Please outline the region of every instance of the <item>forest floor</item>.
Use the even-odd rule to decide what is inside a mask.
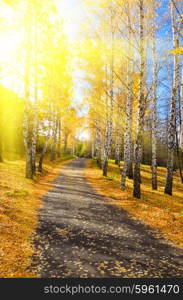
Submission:
[[[40,208],[42,203],[39,198],[50,189],[49,184],[44,185],[44,182],[51,182],[57,177],[60,171],[60,167],[64,165],[71,156],[65,156],[60,160],[53,163],[50,163],[48,159],[45,161],[43,174],[37,173],[33,181],[25,179],[25,160],[13,160],[15,161],[6,160],[2,163],[0,163],[0,277],[10,278],[11,277],[34,277],[35,275],[27,269],[31,262],[31,258],[34,251],[32,234],[36,229],[38,221],[38,211]]]
[[[108,181],[101,179],[96,167],[85,169],[87,161],[84,159],[76,159],[62,168],[59,176],[52,182],[50,190],[42,197],[43,205],[40,211],[39,224],[35,237],[35,253],[33,257],[32,272],[37,274],[38,277],[54,277],[63,278],[67,277],[82,278],[121,277],[125,278],[156,277],[183,277],[183,250],[174,246],[161,236],[157,236],[157,232],[151,227],[145,224],[139,219],[132,218],[130,214],[120,206],[114,205],[114,200],[118,200],[113,196],[105,196],[98,192],[90,185],[100,181],[112,184],[112,180]],[[86,176],[89,177],[90,183],[86,181]]]
[[[172,241],[177,246],[183,248],[183,230],[182,232],[183,224],[183,188],[178,171],[174,173],[173,196],[164,194],[164,190],[166,175],[166,169],[162,167],[158,167],[158,190],[152,190],[151,185],[151,167],[147,165],[141,165],[141,178],[142,182],[141,187],[141,199],[137,199],[133,197],[133,180],[126,179],[126,191],[121,191],[119,187],[120,187],[121,174],[123,162],[121,162],[121,166],[120,168],[111,160],[108,167],[108,178],[102,176],[102,171],[98,167],[95,160],[89,160],[85,172],[88,182],[99,192],[112,200],[113,204],[129,212],[131,216],[141,220],[152,227],[158,229],[157,234],[163,234],[167,239]]]

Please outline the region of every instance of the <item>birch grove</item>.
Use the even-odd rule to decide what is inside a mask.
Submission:
[[[13,146],[11,152],[25,158],[25,177],[33,180],[38,172],[44,172],[44,163],[48,161],[57,162],[68,156],[79,156],[93,159],[101,170],[101,174],[105,177],[111,178],[111,166],[115,165],[116,171],[120,176],[119,187],[124,194],[130,192],[137,199],[141,198],[144,185],[144,175],[142,169],[144,165],[148,165],[152,192],[163,190],[165,194],[172,196],[174,175],[178,172],[182,183],[183,155],[183,106],[182,33],[181,1],[171,0],[164,4],[160,1],[144,0],[114,0],[82,1],[82,8],[88,12],[80,18],[80,28],[76,34],[74,28],[69,28],[64,16],[64,12],[59,1],[49,0],[42,2],[35,0],[28,1],[19,0],[0,3],[1,9],[10,13],[0,19],[8,35],[10,26],[16,43],[16,31],[18,46],[15,55],[8,65],[3,65],[3,55],[1,60],[0,79],[2,83],[1,89],[0,142],[0,163],[5,160],[12,142]],[[6,121],[8,113],[12,114],[15,106],[15,118],[9,126]],[[160,167],[166,168],[167,174],[163,182],[160,173]],[[8,92],[12,98],[13,105],[7,104]],[[6,138],[6,128],[10,133],[10,138]],[[5,46],[8,39],[2,35]],[[7,81],[7,73],[11,79]]]

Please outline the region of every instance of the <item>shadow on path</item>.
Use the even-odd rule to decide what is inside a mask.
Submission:
[[[36,252],[33,259],[34,262],[33,267],[39,272],[39,277],[81,278],[100,278],[121,277],[125,278],[132,277],[141,277],[150,278],[161,277],[165,278],[170,277],[183,277],[183,251],[170,245],[166,240],[154,236],[150,227],[144,225],[139,221],[134,220],[123,210],[113,206],[106,201],[104,196],[98,194],[86,181],[83,175],[83,170],[86,161],[83,159],[74,160],[62,170],[61,174],[53,183],[53,188],[43,197],[44,205],[40,212],[39,226],[37,230],[37,239],[35,240]]]

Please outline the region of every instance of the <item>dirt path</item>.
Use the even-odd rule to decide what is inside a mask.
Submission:
[[[148,278],[157,277],[183,277],[183,251],[171,246],[166,240],[157,238],[153,234],[150,228],[137,221],[132,220],[126,212],[111,205],[100,195],[96,193],[86,181],[83,175],[83,169],[85,165],[85,159],[79,159],[73,161],[61,170],[61,175],[53,182],[53,189],[48,192],[44,197],[44,206],[40,212],[40,218],[39,227],[37,231],[38,237],[35,242],[37,251],[34,260],[40,277],[73,277],[71,278],[88,277],[106,278],[113,277],[144,277]]]

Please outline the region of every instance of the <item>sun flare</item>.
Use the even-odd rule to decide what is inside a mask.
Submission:
[[[72,40],[76,38],[79,32],[81,24],[84,14],[84,9],[81,0],[68,0],[70,1],[64,0],[56,0],[56,4],[59,12],[62,16],[64,20],[64,30],[69,40]]]

